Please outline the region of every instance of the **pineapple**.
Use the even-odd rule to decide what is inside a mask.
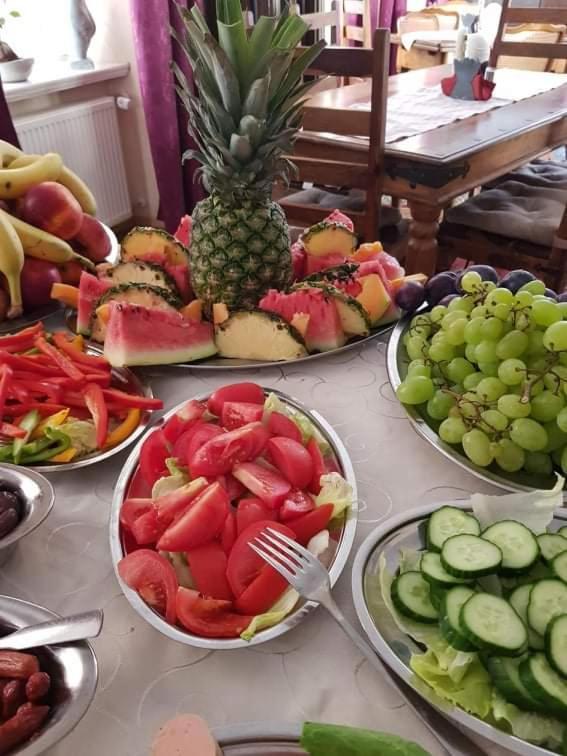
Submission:
[[[303,72],[311,65],[324,45],[321,41],[295,57],[293,52],[309,27],[299,16],[284,12],[280,18],[261,17],[249,37],[244,27],[239,0],[217,0],[218,43],[195,4],[190,11],[180,9],[186,33],[178,38],[192,66],[198,99],[194,96],[182,71],[174,65],[178,93],[188,113],[188,129],[198,148],[185,152],[184,159],[198,160],[204,185],[210,195],[194,209],[190,253],[192,286],[197,296],[210,308],[213,303],[222,302],[231,308],[253,308],[267,289],[283,289],[290,283],[292,268],[288,227],[282,208],[270,198],[275,178],[288,179],[292,165],[285,155],[290,152],[301,123],[302,105],[309,85],[302,81]]]

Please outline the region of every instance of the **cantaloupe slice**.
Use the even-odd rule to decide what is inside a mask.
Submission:
[[[201,299],[196,299],[184,307],[180,311],[183,316],[189,320],[196,322],[201,322],[202,318],[202,312],[203,304]]]
[[[363,289],[356,298],[359,303],[363,306],[369,317],[372,326],[376,325],[391,304],[391,298],[382,281],[379,275],[374,273],[357,279]]]
[[[352,259],[357,262],[363,262],[374,257],[383,251],[383,245],[378,241],[370,243],[362,243],[352,255]]]
[[[213,306],[213,321],[215,325],[219,325],[229,318],[229,311],[227,306],[223,303],[214,303]]]
[[[100,321],[105,325],[107,324],[110,316],[110,303],[106,303],[99,306],[96,310],[96,314]]]
[[[394,279],[389,282],[390,291],[395,294],[402,285],[408,282],[413,281],[419,283],[425,284],[429,278],[425,274],[421,273],[417,273],[405,276]]]
[[[306,338],[305,337],[309,323],[310,317],[309,313],[296,313],[291,320],[291,325],[300,333],[302,337]]]

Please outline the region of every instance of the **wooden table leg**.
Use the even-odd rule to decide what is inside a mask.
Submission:
[[[409,231],[408,250],[405,266],[407,274],[422,272],[429,276],[433,275],[436,269],[438,250],[437,236],[442,208],[438,206],[425,204],[414,200],[408,202],[412,218]]]

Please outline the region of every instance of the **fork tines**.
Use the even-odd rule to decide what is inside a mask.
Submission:
[[[305,554],[310,556],[309,552],[290,538],[272,528],[267,527],[249,545],[256,553],[277,571],[292,585],[305,564],[306,558]]]

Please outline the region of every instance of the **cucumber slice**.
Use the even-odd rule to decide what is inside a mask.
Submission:
[[[440,612],[443,600],[448,590],[439,584],[432,582],[428,585],[430,585],[430,599],[432,604],[437,611]]]
[[[449,537],[464,533],[475,535],[480,535],[480,526],[475,517],[459,508],[448,506],[443,506],[430,516],[427,525],[427,533],[426,535],[428,548],[433,551],[441,551],[443,544]]]
[[[560,579],[567,584],[567,552],[563,552],[553,558],[550,564],[552,572]]]
[[[460,625],[460,613],[462,608],[466,601],[474,595],[475,591],[471,588],[463,586],[458,586],[449,590],[444,597],[440,613],[441,614],[440,631],[444,639],[454,648],[461,651],[473,651],[477,649],[465,636]]]
[[[537,538],[541,552],[541,556],[546,563],[550,562],[554,557],[566,551],[567,551],[567,539],[558,534],[553,534],[548,533],[537,536]]]
[[[520,678],[530,694],[544,706],[562,718],[567,714],[567,682],[562,679],[549,664],[543,652],[531,655],[521,663],[519,668]]]
[[[554,617],[567,613],[567,585],[558,579],[544,579],[535,583],[531,591],[530,596],[527,615],[529,624],[535,631],[544,636],[548,625]]]
[[[430,583],[449,588],[459,584],[467,582],[465,579],[456,577],[448,573],[443,567],[441,563],[441,558],[439,554],[434,552],[425,552],[422,557],[420,563],[420,569],[425,579]]]
[[[564,526],[557,531],[557,535],[558,534],[567,539],[567,526]]]
[[[545,637],[545,648],[547,659],[554,670],[567,679],[567,613],[556,617],[548,624]]]
[[[520,678],[519,670],[519,666],[522,660],[509,657],[499,657],[495,656],[489,658],[486,663],[487,669],[494,685],[504,697],[508,701],[522,709],[529,711],[533,711],[540,708],[538,701],[532,697]]]
[[[502,552],[499,547],[484,539],[477,536],[466,534],[459,534],[446,539],[441,552],[441,563],[445,570],[456,577],[465,578],[475,578],[495,573],[498,569],[502,561]]]
[[[508,597],[509,602],[527,627],[528,635],[528,642],[531,649],[538,650],[543,650],[545,646],[543,637],[532,629],[529,625],[527,617],[527,613],[530,595],[534,583],[518,586]]]
[[[490,651],[501,655],[510,656],[519,655],[525,651],[528,643],[526,627],[518,615],[506,600],[488,593],[475,593],[462,607],[460,617],[460,624],[463,634],[480,650]]]
[[[540,552],[538,543],[532,532],[523,524],[510,520],[503,520],[487,528],[482,534],[482,538],[487,540],[499,547],[502,552],[502,562],[499,570],[500,574],[509,575],[521,574],[528,572],[538,559]]]
[[[431,603],[429,585],[420,572],[414,571],[408,571],[396,577],[392,585],[391,594],[393,603],[400,613],[412,619],[426,623],[436,623],[438,619],[438,612]]]

